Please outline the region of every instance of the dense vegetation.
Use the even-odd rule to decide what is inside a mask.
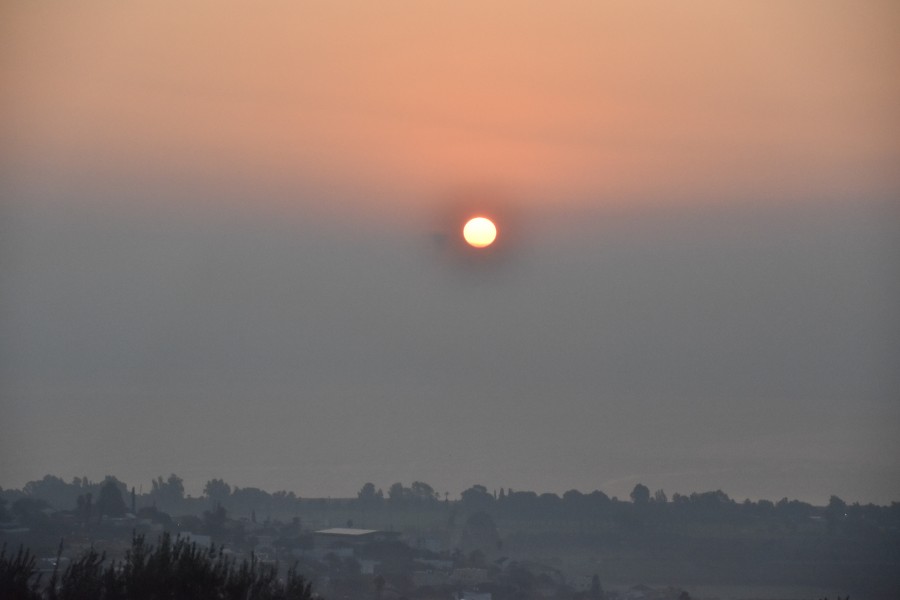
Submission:
[[[586,493],[571,489],[562,495],[471,486],[455,501],[423,482],[396,483],[382,490],[367,482],[354,498],[302,499],[292,493],[233,487],[219,478],[208,481],[201,497],[188,497],[179,476],[158,477],[144,494],[111,477],[97,483],[79,477],[69,482],[49,475],[18,490],[0,490],[0,521],[29,531],[1,536],[29,547],[41,557],[52,556],[61,537],[66,539],[69,557],[86,544],[126,536],[114,555],[121,562],[129,530],[199,534],[244,556],[260,552],[288,563],[298,558],[305,576],[330,583],[325,595],[338,598],[338,582],[356,580],[356,590],[372,585],[361,573],[358,560],[376,561],[400,580],[411,572],[432,568],[419,559],[447,561],[454,568],[481,568],[506,589],[523,589],[521,581],[503,583],[517,572],[515,563],[553,565],[546,573],[598,575],[603,582],[660,582],[686,584],[809,585],[864,592],[867,597],[887,597],[900,586],[900,502],[884,506],[849,503],[833,495],[824,507],[786,498],[780,500],[736,501],[720,490],[671,495],[637,484],[627,500],[611,497],[599,490]],[[360,550],[355,558],[309,558],[314,530],[347,526],[401,533],[410,546],[396,552]],[[537,587],[541,569],[529,567]],[[7,565],[21,565],[13,554]]]
[[[169,534],[163,534],[156,546],[147,544],[143,536],[134,536],[131,547],[122,562],[110,561],[92,548],[67,566],[61,573],[55,570],[45,584],[38,572],[36,558],[29,550],[21,548],[14,554],[8,554],[5,547],[0,552],[0,598],[28,600],[72,600],[88,598],[100,600],[186,599],[207,600],[308,600],[311,596],[310,584],[292,568],[284,579],[279,579],[276,565],[264,565],[254,558],[238,562],[227,557],[220,548],[211,547],[203,549],[181,538],[173,540]]]
[[[511,523],[519,521],[536,526],[553,523],[553,529],[558,529],[559,522],[576,521],[580,531],[586,526],[640,528],[706,523],[717,527],[761,525],[768,529],[796,529],[813,518],[821,521],[829,533],[890,528],[900,525],[900,502],[886,506],[851,504],[833,495],[827,507],[818,507],[802,501],[787,499],[738,502],[720,490],[668,496],[663,490],[652,491],[642,484],[636,485],[627,502],[610,496],[599,490],[586,493],[572,489],[561,495],[507,489],[491,490],[482,485],[475,485],[463,491],[459,500],[448,500],[448,494],[439,494],[427,483],[417,481],[408,486],[396,482],[384,492],[371,483],[364,484],[354,499],[303,499],[288,491],[269,492],[255,487],[234,487],[219,478],[207,481],[202,497],[186,496],[182,478],[172,474],[167,478],[157,477],[147,492],[138,492],[111,475],[99,483],[77,477],[68,482],[52,474],[28,483],[21,489],[0,489],[0,522],[9,511],[21,522],[40,521],[42,509],[72,510],[84,520],[122,516],[125,512],[151,508],[171,516],[200,515],[221,505],[231,516],[289,519],[296,516],[328,512],[332,521],[340,515],[384,529],[391,519],[402,521],[412,513],[416,522],[423,525],[423,514],[430,514],[442,521],[454,513],[488,512],[495,518]]]

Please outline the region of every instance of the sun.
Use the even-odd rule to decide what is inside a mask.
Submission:
[[[463,236],[466,242],[473,247],[478,248],[483,248],[492,244],[495,240],[497,236],[497,229],[495,225],[491,220],[484,217],[476,217],[467,221],[463,229]]]

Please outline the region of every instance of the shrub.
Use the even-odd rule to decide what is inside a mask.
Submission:
[[[190,599],[205,600],[306,600],[312,599],[311,585],[291,567],[285,579],[279,579],[277,565],[264,565],[253,556],[239,562],[225,555],[220,547],[202,548],[182,538],[173,539],[169,534],[163,534],[155,546],[148,544],[143,536],[134,535],[132,546],[122,561],[107,561],[105,556],[92,548],[71,563],[62,573],[54,572],[46,586],[41,586],[35,565],[35,556],[28,550],[20,549],[15,556],[7,556],[4,547],[0,554],[0,598],[67,600],[90,598],[98,600]]]

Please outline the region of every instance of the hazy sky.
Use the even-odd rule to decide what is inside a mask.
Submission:
[[[136,486],[175,471],[196,495],[209,478],[314,496],[354,495],[364,482],[426,481],[452,495],[475,483],[541,491],[594,490],[625,497],[636,482],[680,493],[720,488],[735,497],[900,501],[900,111],[900,10],[894,2],[491,2],[46,3],[5,1],[0,19],[0,487],[17,487],[46,473],[97,478],[111,473]],[[458,238],[463,218],[478,211],[497,218],[499,243],[487,252],[465,251]]]

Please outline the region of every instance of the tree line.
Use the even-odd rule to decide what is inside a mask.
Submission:
[[[297,515],[303,507],[339,505],[370,513],[382,510],[431,510],[451,508],[469,513],[484,512],[500,518],[541,519],[614,519],[639,526],[656,522],[738,522],[750,519],[766,519],[789,526],[811,519],[822,519],[831,533],[849,527],[900,525],[900,502],[887,506],[851,504],[834,495],[825,507],[786,498],[776,501],[764,500],[739,502],[720,490],[669,495],[663,490],[652,491],[639,482],[625,501],[597,490],[586,493],[573,489],[560,494],[508,489],[491,490],[477,483],[463,491],[458,500],[450,500],[447,493],[441,495],[429,484],[416,480],[408,486],[398,482],[388,486],[386,493],[371,482],[364,483],[354,499],[302,499],[291,491],[270,492],[254,487],[238,487],[216,478],[206,481],[201,498],[186,496],[182,478],[173,474],[155,478],[147,492],[138,493],[114,476],[107,476],[103,481],[93,482],[85,477],[75,477],[69,483],[52,474],[28,483],[20,490],[0,490],[0,521],[14,517],[24,522],[39,520],[45,509],[74,510],[85,522],[105,516],[117,517],[141,509],[145,512],[198,515],[220,509],[255,520],[267,520],[270,515]]]

